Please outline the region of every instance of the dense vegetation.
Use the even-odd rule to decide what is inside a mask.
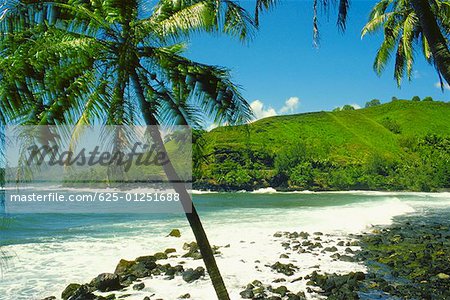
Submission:
[[[194,184],[195,188],[226,190],[255,189],[265,187],[272,187],[283,190],[347,190],[354,189],[436,191],[450,188],[450,103],[430,101],[409,101],[396,99],[390,103],[370,106],[365,109],[310,113],[266,118],[247,125],[216,128],[210,132],[199,132],[196,139],[202,152],[194,155]]]

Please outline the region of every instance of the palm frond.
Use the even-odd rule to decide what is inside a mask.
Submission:
[[[136,25],[136,29],[139,36],[145,37],[152,33],[163,39],[167,37],[179,38],[181,36],[185,36],[195,31],[205,30],[210,31],[216,26],[214,8],[211,3],[204,1],[194,3],[191,5],[174,9],[173,13],[167,13],[164,8],[164,5],[168,5],[168,1],[162,1],[156,8],[156,12],[150,17],[141,21]]]
[[[374,67],[375,71],[379,76],[384,69],[391,55],[395,50],[394,76],[399,87],[404,76],[411,80],[415,58],[415,47],[419,46],[424,57],[430,64],[434,64],[432,54],[428,42],[424,36],[423,29],[410,0],[381,0],[375,5],[370,14],[369,20],[362,30],[362,37],[369,33],[384,29],[384,39],[379,49],[375,58]],[[448,35],[450,32],[450,6],[447,1],[435,0],[431,0],[430,6],[438,24],[439,28],[443,33]]]
[[[404,76],[406,66],[405,63],[406,57],[405,59],[404,45],[403,41],[401,41],[398,46],[395,59],[394,72],[394,77],[396,81],[398,86],[401,86],[401,82]]]
[[[136,27],[138,31],[142,33],[142,36],[146,36],[151,33],[156,34],[160,38],[164,39],[168,37],[175,39],[182,37],[201,30],[211,32],[217,32],[221,31],[229,35],[235,36],[243,40],[252,35],[256,27],[253,20],[246,10],[235,2],[230,0],[190,0],[186,1],[168,0],[161,0],[155,8],[153,14],[149,17],[139,22]]]
[[[251,38],[253,34],[256,27],[252,18],[247,11],[235,2],[230,0],[222,0],[225,4],[224,3],[225,9],[223,27],[223,32],[226,34],[239,37],[241,41]]]
[[[401,28],[401,24],[396,24],[394,15],[391,15],[386,22],[384,29],[384,39],[376,55],[374,63],[374,69],[377,74],[381,75],[390,58],[390,57],[396,46],[398,41]]]
[[[237,87],[229,79],[230,76],[228,70],[222,68],[196,63],[174,53],[166,48],[155,48],[151,49],[147,48],[145,50],[149,57],[153,57],[155,64],[160,65],[160,70],[170,70],[163,74],[164,77],[159,79],[161,82],[165,80],[173,83],[171,89],[188,99],[188,106],[192,112],[196,112],[193,107],[197,107],[204,112],[204,114],[212,117],[216,122],[220,123],[227,122],[233,124],[249,121],[252,114],[247,103],[241,96]]]
[[[350,4],[349,0],[339,0],[338,16],[337,23],[338,28],[342,31],[345,31],[346,27],[346,23],[348,14],[348,9],[349,11]]]
[[[444,33],[447,37],[450,33],[450,3],[447,1],[432,1],[431,4],[434,12],[437,17],[436,20],[438,22]]]
[[[366,24],[363,28],[361,33],[361,37],[363,37],[369,33],[372,33],[378,30],[384,25],[388,18],[390,18],[396,13],[392,12],[388,12],[390,13],[380,14],[374,14],[371,18]]]
[[[411,77],[414,61],[413,44],[414,40],[414,36],[415,30],[418,25],[418,20],[416,14],[412,12],[408,14],[404,21],[402,37],[402,47],[404,52],[404,56],[406,64],[406,74],[409,80]]]
[[[319,46],[319,41],[320,37],[319,34],[318,15],[318,0],[313,0],[313,44],[314,48],[318,48]]]
[[[378,2],[372,9],[369,16],[369,20],[371,20],[377,18],[382,15],[386,14],[386,11],[388,7],[394,0],[382,0]]]
[[[255,24],[258,28],[259,24],[259,17],[260,13],[264,11],[268,11],[276,5],[278,1],[276,0],[256,0],[255,11],[254,20],[255,18]]]
[[[421,39],[422,51],[423,55],[427,61],[427,62],[432,63],[432,59],[433,59],[431,51],[427,40],[423,34],[421,37]]]

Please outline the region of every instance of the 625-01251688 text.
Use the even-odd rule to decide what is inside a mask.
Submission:
[[[130,192],[125,193],[113,192],[94,192],[72,193],[47,192],[41,193],[33,192],[28,194],[10,194],[8,200],[11,202],[98,202],[116,202],[120,201],[133,202],[175,202],[180,201],[180,197],[178,193],[166,192],[137,193],[137,192],[130,193]]]

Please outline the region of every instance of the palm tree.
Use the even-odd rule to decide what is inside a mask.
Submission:
[[[383,72],[392,54],[395,54],[395,60],[394,77],[400,87],[402,79],[406,77],[410,80],[413,73],[414,55],[415,47],[419,46],[423,55],[428,62],[435,65],[438,71],[439,76],[442,75],[447,82],[450,82],[450,53],[448,50],[447,42],[442,32],[446,35],[450,32],[449,27],[450,7],[448,3],[444,1],[439,1],[433,2],[433,8],[429,5],[427,1],[417,0],[405,0],[401,1],[389,0],[382,0],[375,5],[370,14],[369,20],[362,31],[362,38],[366,35],[383,29],[384,33],[384,39],[377,53],[374,63],[374,69],[379,76]]]
[[[49,2],[30,0],[22,0],[12,5],[1,15],[0,30],[0,120],[9,124],[66,124],[85,125],[97,122],[108,125],[136,124],[142,119],[146,125],[168,125],[177,124],[198,126],[205,115],[217,122],[226,122],[230,124],[245,122],[251,118],[251,109],[240,94],[237,86],[230,81],[228,70],[192,61],[182,56],[185,45],[181,42],[195,31],[220,32],[245,40],[254,30],[253,20],[239,5],[230,0],[162,0],[153,7],[146,5],[147,1],[83,0],[64,0]],[[192,213],[186,213],[217,295],[218,299],[229,299],[229,297],[198,214],[192,204]],[[178,183],[173,185],[185,205],[191,204],[190,197],[184,185]],[[178,177],[171,163],[163,167],[170,181],[177,181]],[[164,145],[158,130],[151,130],[150,134],[164,151]]]

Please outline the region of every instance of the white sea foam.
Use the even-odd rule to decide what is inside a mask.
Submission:
[[[280,246],[280,241],[272,237],[276,231],[319,231],[332,235],[334,239],[340,238],[345,239],[349,233],[357,233],[375,225],[390,224],[395,216],[413,212],[425,203],[432,203],[436,198],[414,198],[405,200],[395,197],[380,196],[377,200],[338,206],[315,207],[231,209],[217,211],[203,215],[204,225],[209,236],[211,244],[220,246],[231,245],[226,248],[221,248],[222,254],[217,260],[233,299],[239,299],[239,293],[246,284],[257,279],[269,284],[276,278],[287,278],[280,274],[276,274],[264,264],[272,264],[277,261],[290,262],[301,267],[296,276],[303,276],[312,272],[318,264],[322,272],[345,272],[365,269],[359,264],[331,260],[329,256],[289,253],[290,259],[279,259],[280,254],[287,252]],[[195,240],[189,229],[182,220],[162,222],[152,221],[140,221],[102,226],[93,224],[108,234],[103,238],[83,237],[64,239],[44,240],[38,243],[7,246],[4,250],[13,255],[9,268],[4,272],[0,292],[0,299],[39,299],[52,295],[59,296],[66,285],[72,282],[88,282],[99,273],[112,272],[120,258],[133,259],[138,256],[151,254],[169,248],[176,248],[178,254],[184,253],[181,244]],[[209,280],[199,280],[190,284],[184,283],[178,275],[174,280],[152,279],[145,279],[146,288],[142,291],[124,291],[134,293],[129,299],[136,300],[155,293],[157,298],[174,299],[183,294],[190,293],[193,299],[214,300],[214,292]],[[282,283],[294,291],[304,290],[306,282],[302,280],[294,283]],[[180,228],[182,232],[181,239],[166,237],[171,228]],[[187,262],[184,268],[201,266],[203,261],[181,259]],[[443,202],[450,207],[450,198],[441,197]],[[173,258],[168,261],[174,264],[182,260]],[[125,228],[133,228],[133,232],[119,230]],[[327,245],[328,236],[323,242],[323,246]]]
[[[270,187],[266,188],[261,188],[257,190],[252,191],[251,193],[256,194],[268,194],[277,193],[277,192],[274,188]]]
[[[190,190],[190,193],[195,195],[206,194],[214,194],[219,192],[208,190]]]

